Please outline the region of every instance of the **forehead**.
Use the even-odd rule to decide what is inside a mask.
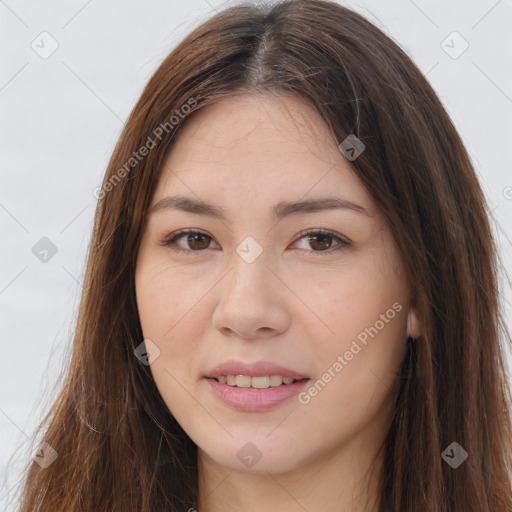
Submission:
[[[183,129],[166,155],[162,166],[153,204],[172,191],[195,196],[203,200],[230,201],[236,193],[241,202],[258,200],[264,202],[290,201],[322,195],[340,195],[362,205],[370,211],[374,210],[373,201],[346,158],[342,155],[329,129],[315,109],[298,96],[288,94],[279,96],[258,94],[239,96],[225,99],[196,112]]]

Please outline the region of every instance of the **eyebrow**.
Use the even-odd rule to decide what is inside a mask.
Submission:
[[[272,215],[276,220],[280,220],[285,217],[292,215],[312,213],[328,210],[337,209],[348,209],[371,217],[372,216],[366,208],[346,199],[335,197],[322,197],[308,200],[293,202],[280,202],[275,205],[272,211]],[[181,196],[169,196],[160,200],[149,209],[148,215],[164,210],[180,210],[190,213],[212,217],[224,221],[228,220],[226,214],[223,208],[202,201],[187,197]]]

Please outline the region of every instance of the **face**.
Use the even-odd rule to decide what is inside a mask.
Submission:
[[[335,454],[352,443],[370,447],[384,433],[390,418],[390,390],[404,353],[407,332],[417,336],[415,312],[409,306],[409,291],[390,230],[317,112],[295,96],[252,95],[229,98],[196,113],[166,156],[152,201],[136,264],[136,296],[143,334],[153,361],[149,366],[159,391],[172,414],[200,449],[199,453],[220,466],[245,472],[286,472]]]

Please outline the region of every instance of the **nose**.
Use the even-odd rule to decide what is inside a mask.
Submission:
[[[217,287],[219,299],[212,317],[212,325],[224,335],[235,336],[249,340],[274,337],[286,331],[290,324],[291,317],[287,303],[290,298],[291,292],[286,289],[282,282],[267,265],[265,259],[261,256],[251,263],[247,263],[235,253],[233,260],[233,268]]]

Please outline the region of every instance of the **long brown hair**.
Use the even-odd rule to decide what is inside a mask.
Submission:
[[[380,510],[388,512],[503,512],[512,510],[512,457],[511,396],[504,363],[505,342],[510,342],[498,299],[498,254],[491,232],[487,204],[465,148],[452,123],[428,82],[399,46],[361,15],[327,0],[286,0],[270,5],[241,4],[222,11],[193,31],[159,66],[130,115],[110,161],[99,196],[70,364],[59,395],[41,426],[42,437],[59,455],[46,470],[31,461],[19,498],[21,512],[182,511],[198,507],[197,448],[170,413],[156,388],[148,367],[134,357],[134,350],[143,340],[135,299],[134,270],[145,217],[165,154],[184,125],[203,107],[236,94],[259,92],[294,93],[309,101],[320,113],[338,144],[353,133],[367,146],[364,152],[351,164],[389,223],[402,258],[422,327],[422,335],[408,347],[396,381],[396,411],[386,439]],[[456,470],[441,455],[455,441],[469,456]]]

